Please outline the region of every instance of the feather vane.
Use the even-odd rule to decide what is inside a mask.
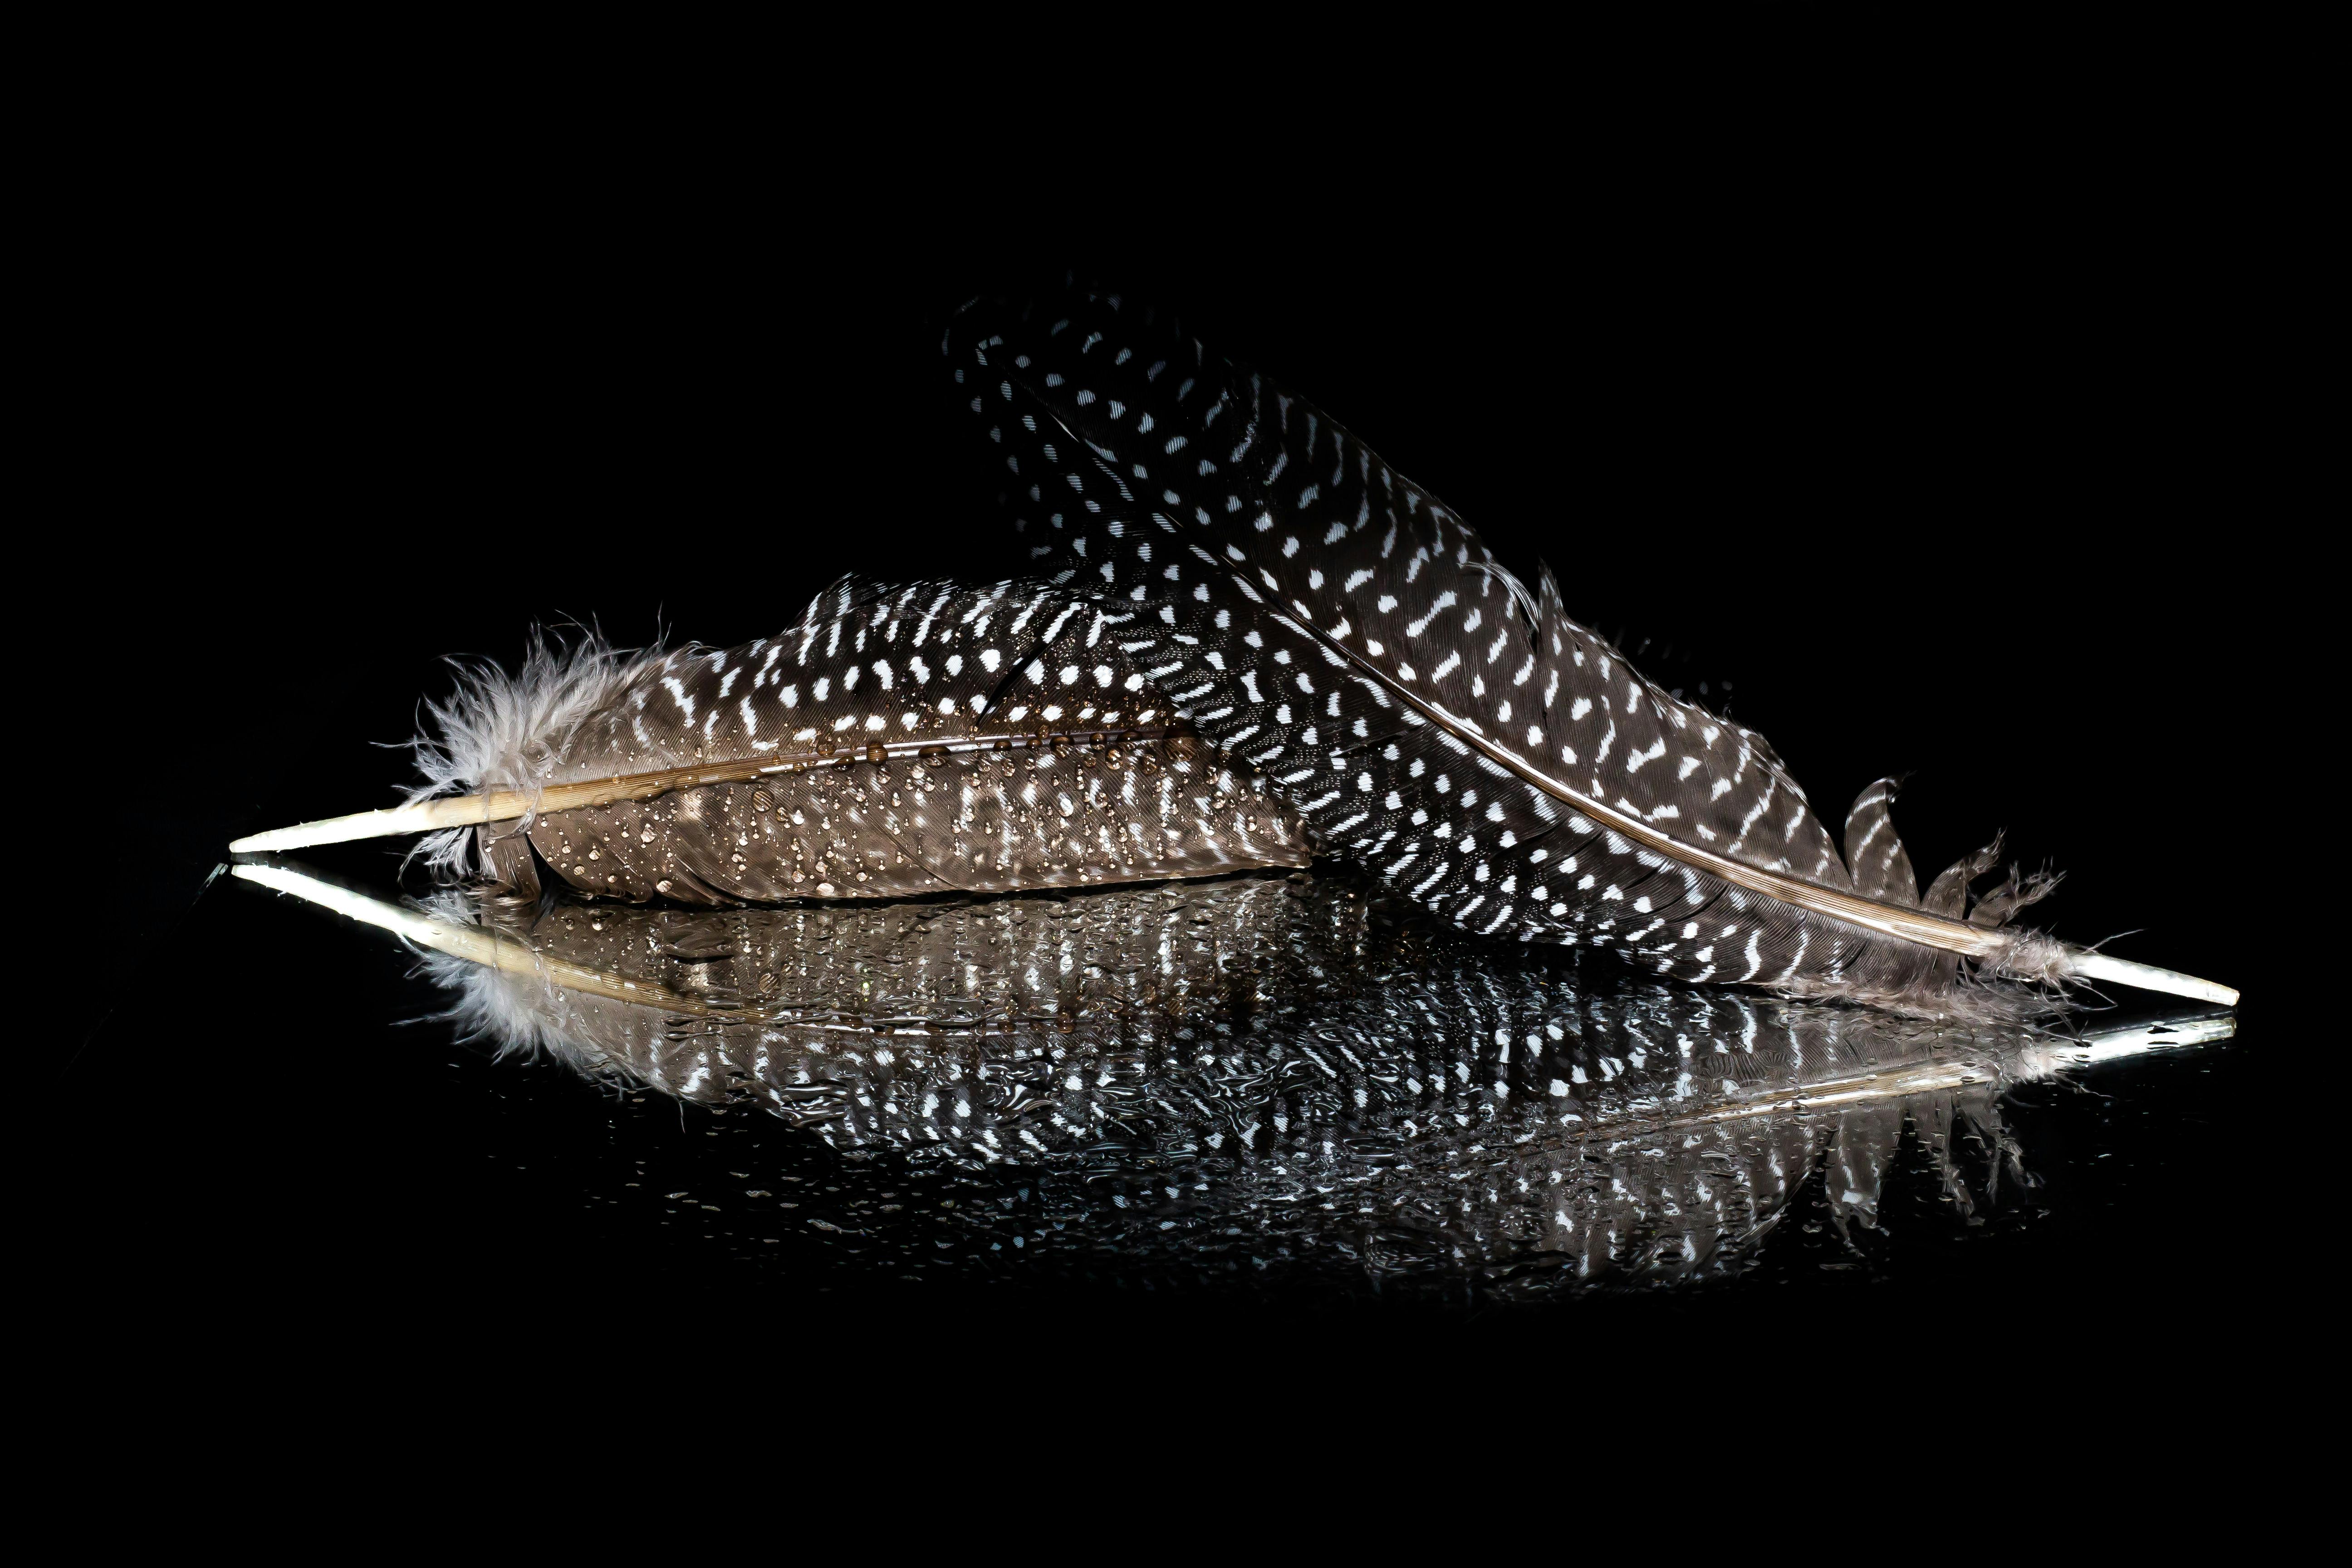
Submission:
[[[1051,888],[1306,864],[1304,826],[1254,771],[1223,763],[1173,713],[1120,643],[1121,615],[1040,583],[885,585],[852,578],[829,590],[784,634],[736,647],[622,656],[593,643],[560,657],[541,649],[518,675],[478,668],[433,715],[438,733],[419,744],[429,792],[470,791],[463,801],[422,801],[408,809],[455,808],[425,852],[449,870],[478,856],[494,882],[519,897],[538,897],[541,864],[579,892],[614,899],[700,904]]]
[[[1969,907],[1967,888],[1992,861],[1981,852],[1940,874],[1925,900],[1888,815],[1889,781],[1866,789],[1847,816],[1846,860],[1764,739],[1649,682],[1604,640],[1570,619],[1548,566],[1532,594],[1496,562],[1469,526],[1315,406],[1212,353],[1168,318],[1108,294],[1076,292],[1030,302],[974,302],[943,342],[952,373],[1009,464],[1014,513],[1034,568],[1104,605],[1134,611],[1159,642],[1137,654],[1201,731],[1276,780],[1325,845],[1363,859],[1393,889],[1479,934],[1604,948],[1658,973],[1947,1015],[2018,1016],[2052,1005],[2046,994],[1990,981],[2050,981],[2093,973],[2053,938],[2002,927],[2048,884],[2016,881]]]

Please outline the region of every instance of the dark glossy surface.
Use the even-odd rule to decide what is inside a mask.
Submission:
[[[677,1227],[786,1290],[844,1273],[867,1286],[989,1283],[1050,1291],[1076,1282],[1199,1296],[1210,1306],[1320,1303],[1384,1294],[1482,1308],[1606,1290],[1707,1288],[1751,1272],[1784,1228],[1835,1234],[1823,1269],[1872,1269],[1897,1211],[1916,1241],[2046,1216],[2038,1177],[2000,1105],[2112,1056],[2206,1048],[2231,1022],[2194,1007],[2161,1016],[2148,1037],[2111,1017],[2094,1030],[1928,1025],[1871,1011],[1645,980],[1604,959],[1538,945],[1474,942],[1343,869],[1026,896],[714,912],[562,902],[537,911],[436,899],[436,927],[459,936],[488,924],[531,962],[496,969],[441,952],[424,965],[465,1037],[511,1058],[556,1058],[604,1088],[614,1151],[581,1173],[584,1223],[623,1249]],[[713,1123],[679,1145],[630,1132],[643,1108],[682,1100]]]
[[[114,1135],[78,1143],[68,1164],[79,1243],[106,1238],[80,1281],[177,1277],[295,1313],[533,1314],[550,1300],[595,1300],[620,1315],[703,1300],[814,1331],[929,1336],[951,1322],[1256,1335],[1311,1318],[1332,1347],[1422,1324],[1548,1338],[1606,1326],[1617,1343],[1662,1343],[1689,1331],[1801,1335],[1817,1323],[1966,1302],[1965,1317],[2049,1319],[2136,1336],[2149,1291],[2191,1318],[2235,1310],[2238,1238],[2256,1232],[2278,1127],[2262,1035],[2091,1068],[2063,1081],[1909,1095],[1852,1110],[1799,1111],[1734,1126],[1718,1160],[1637,1116],[1632,1138],[1548,1135],[1531,1149],[1516,1121],[1566,1059],[1498,1069],[1486,1011],[1576,1016],[1602,1031],[1699,1016],[1766,1018],[1764,1075],[1790,1077],[1786,1050],[1772,1058],[1774,1006],[1645,985],[1605,968],[1426,934],[1405,975],[1377,966],[1305,987],[1279,966],[1195,1015],[1242,1026],[1246,1042],[1119,1075],[1126,1088],[1208,1097],[1113,1137],[1032,1152],[1004,1121],[996,1160],[919,1147],[842,1100],[872,1085],[853,1069],[814,1126],[796,1128],[749,1103],[707,1106],[595,1085],[564,1065],[493,1060],[435,1016],[449,1001],[387,937],[224,878],[159,950],[154,988],[88,1046],[67,1076],[84,1103],[107,1104]],[[1519,1086],[1517,1108],[1479,1081],[1431,1093],[1429,1110],[1349,1127],[1343,1148],[1209,1152],[1200,1134],[1241,1125],[1213,1097],[1237,1085],[1247,1110],[1269,1070],[1318,1079],[1297,1048],[1338,1034],[1375,1067],[1360,1026],[1430,995],[1454,998],[1454,1016],[1416,1014],[1402,1052]],[[1007,1075],[1061,1093],[1063,1062],[1007,1058],[1062,1037],[1051,1023],[982,1044]],[[1738,1213],[1676,1217],[1711,1174],[1737,1191]],[[1550,1220],[1570,1194],[1580,1237]],[[1738,1052],[1737,1027],[1696,1044]],[[1087,1055],[1088,1091],[1108,1058]]]
[[[2248,462],[2218,380],[2147,345],[2146,296],[1897,266],[1865,276],[1766,256],[1729,283],[1698,260],[1617,252],[1570,308],[1554,253],[1482,244],[1447,258],[1273,259],[1118,241],[1099,232],[954,247],[885,235],[777,286],[772,270],[714,235],[687,315],[583,338],[583,292],[450,280],[370,310],[335,305],[323,340],[275,300],[236,427],[268,435],[190,451],[183,484],[240,507],[238,538],[166,540],[144,564],[158,583],[100,653],[176,781],[126,790],[72,918],[72,1056],[40,1115],[51,1299],[92,1321],[173,1302],[320,1350],[359,1317],[434,1332],[594,1325],[619,1344],[740,1345],[746,1326],[894,1347],[994,1324],[1027,1346],[1052,1333],[1287,1335],[1309,1355],[1387,1345],[1397,1378],[1464,1328],[1552,1357],[1664,1357],[1692,1342],[1769,1352],[1897,1330],[2147,1333],[2152,1308],[2209,1349],[2283,1289],[2273,1172],[2304,1133],[2280,1107],[2317,1040],[2294,1037],[2263,926],[2210,897],[2217,839],[2183,817],[2190,786],[2243,747],[2263,618],[2259,542],[2198,558],[2144,557],[2119,577],[2116,543],[2243,514]],[[1832,804],[1890,771],[1912,774],[1899,814],[1919,864],[1944,865],[2005,826],[2018,858],[2068,872],[2045,921],[2076,942],[2137,930],[2116,951],[2242,985],[2249,998],[2237,1040],[2016,1090],[1998,1109],[2027,1173],[1959,1214],[1919,1140],[1898,1142],[1873,1226],[1839,1225],[1826,1184],[1809,1171],[1738,1278],[1500,1306],[1475,1271],[1432,1268],[1401,1288],[1325,1240],[1190,1256],[1127,1241],[1069,1184],[1015,1167],[917,1170],[757,1114],[601,1091],[562,1067],[491,1063],[426,1016],[441,1004],[387,941],[205,876],[236,833],[391,801],[418,695],[443,687],[442,653],[516,657],[531,621],[594,616],[621,641],[676,632],[722,646],[774,633],[841,570],[1001,576],[1009,555],[936,365],[945,313],[1069,240],[1077,260],[1185,300],[1230,350],[1298,384],[1469,519],[1516,570],[1574,541],[1582,585],[1569,612],[1614,635],[1662,682],[1725,700]],[[318,535],[322,516],[352,541],[401,541],[404,558],[251,571],[252,557]],[[394,881],[398,848],[361,844],[320,858],[362,882]]]

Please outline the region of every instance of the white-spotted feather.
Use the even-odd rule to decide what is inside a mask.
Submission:
[[[2049,994],[1987,980],[2054,981],[2087,972],[2051,938],[1995,929],[2047,884],[2021,882],[1970,912],[1961,907],[1976,858],[1937,879],[1937,905],[1924,907],[1877,784],[1855,805],[1848,864],[1763,739],[1648,682],[1602,639],[1569,618],[1549,569],[1532,595],[1494,560],[1469,526],[1305,401],[1214,355],[1168,320],[1112,295],[1077,291],[1032,303],[975,302],[960,316],[944,349],[1018,479],[1009,496],[1034,565],[1072,589],[1133,614],[1158,645],[1137,654],[1200,730],[1277,781],[1326,845],[1361,859],[1393,889],[1478,933],[1601,947],[1660,973],[1947,1014],[2013,1015],[2050,1005]]]
[[[620,654],[592,639],[565,653],[537,644],[520,673],[467,668],[457,696],[430,709],[435,732],[416,745],[432,791],[501,789],[523,795],[584,782],[772,761],[764,773],[444,832],[427,845],[437,864],[457,869],[476,845],[494,880],[535,897],[541,866],[583,892],[633,900],[725,903],[1054,888],[1306,864],[1307,831],[1260,775],[1219,763],[1192,735],[1121,646],[1122,616],[1044,583],[881,584],[850,578],[821,594],[793,627],[743,647]]]

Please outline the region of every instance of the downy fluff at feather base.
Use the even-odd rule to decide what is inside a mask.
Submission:
[[[440,832],[425,850],[438,870],[460,875],[476,865],[518,897],[536,897],[542,870],[592,897],[708,904],[1010,890],[1198,876],[1307,862],[1305,828],[1258,773],[1216,759],[1121,650],[1113,615],[1043,583],[885,584],[849,578],[819,596],[793,628],[741,647],[622,653],[589,637],[565,649],[536,638],[520,669],[461,666],[457,693],[428,709],[434,731],[415,745],[426,782],[418,795],[510,791],[534,805],[553,785],[732,763],[747,775]]]

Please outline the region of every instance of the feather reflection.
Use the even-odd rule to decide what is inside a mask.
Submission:
[[[453,893],[421,913],[353,895],[279,866],[240,866],[238,874],[394,930],[421,946],[467,1025],[508,1047],[552,1053],[584,1072],[712,1107],[757,1104],[858,1160],[882,1155],[893,1169],[1025,1173],[1059,1222],[1045,1232],[981,1206],[956,1214],[960,1251],[1068,1248],[1137,1270],[1339,1250],[1377,1279],[1475,1279],[1505,1296],[1601,1281],[1660,1281],[1737,1272],[1813,1177],[1839,1232],[1872,1227],[1899,1152],[1913,1149],[1963,1215],[2026,1177],[1998,1104],[2007,1088],[2095,1058],[2227,1037],[2227,1016],[2069,1038],[2010,1026],[1936,1027],[1875,1012],[1643,982],[1556,949],[1478,943],[1376,900],[1354,879],[1308,874],[1089,890],[1070,895],[710,911],[560,903],[523,916]]]

